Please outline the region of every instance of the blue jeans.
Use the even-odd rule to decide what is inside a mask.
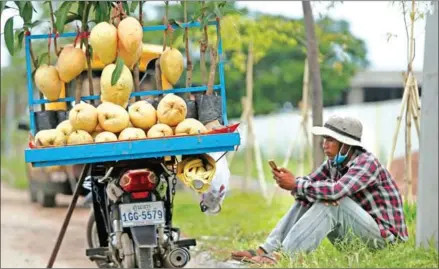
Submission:
[[[360,239],[370,247],[375,248],[381,248],[385,246],[386,242],[382,237],[378,226],[374,219],[360,206],[349,197],[339,200],[340,204],[339,206],[326,205],[321,202],[314,203],[311,207],[305,207],[296,202],[278,223],[268,237],[265,243],[260,246],[269,253],[280,250],[292,255],[298,252],[309,252],[316,249],[326,237],[334,244],[339,240],[345,240],[353,239],[351,234]]]

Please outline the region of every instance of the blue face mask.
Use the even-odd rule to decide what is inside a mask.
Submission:
[[[337,154],[332,161],[332,164],[338,166],[336,165],[341,165],[346,159],[348,156],[349,152],[351,148],[350,146],[348,150],[346,153],[347,154],[342,155],[341,152],[344,145],[343,144],[340,148],[339,152]]]

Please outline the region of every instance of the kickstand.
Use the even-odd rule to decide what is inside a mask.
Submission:
[[[79,190],[82,186],[86,176],[89,170],[90,164],[85,164],[82,171],[74,192],[67,213],[60,231],[55,245],[46,268],[52,268],[53,265],[59,250],[66,231],[72,215],[73,211],[76,206],[77,201],[79,194]]]

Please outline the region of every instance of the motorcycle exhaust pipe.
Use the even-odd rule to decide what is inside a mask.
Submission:
[[[190,255],[189,251],[185,248],[175,248],[166,253],[166,254],[164,258],[164,267],[167,268],[181,268],[185,267],[190,260]]]

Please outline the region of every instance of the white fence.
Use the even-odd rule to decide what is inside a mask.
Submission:
[[[324,121],[330,116],[334,114],[340,114],[351,115],[359,118],[363,125],[363,136],[362,140],[365,147],[379,157],[384,164],[387,160],[387,155],[391,149],[393,136],[396,126],[401,104],[400,100],[391,101],[325,108],[323,117]],[[299,149],[303,144],[304,139],[300,129],[300,125],[301,117],[299,112],[290,112],[271,115],[255,117],[254,122],[254,128],[256,139],[260,145],[262,153],[266,156],[285,156],[289,144],[294,143],[293,156],[298,156]],[[403,156],[405,152],[405,113],[399,131],[394,157]],[[419,141],[413,120],[412,122],[412,151],[417,151],[419,148]],[[239,128],[241,134],[242,144],[239,149],[239,152],[245,148],[246,140],[246,124],[242,123]],[[312,119],[310,114],[309,119],[311,128]],[[231,122],[236,122],[236,120],[231,120]]]

